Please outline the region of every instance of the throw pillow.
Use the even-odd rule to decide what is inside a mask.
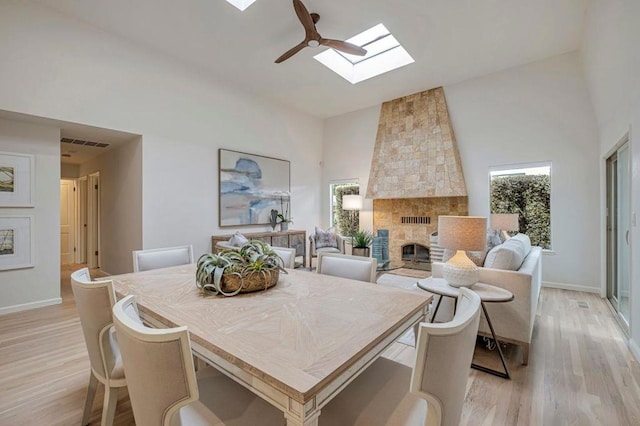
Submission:
[[[247,243],[249,241],[244,235],[239,232],[237,232],[230,238],[229,243],[232,245],[236,247],[240,247]]]
[[[337,248],[338,246],[335,230],[335,227],[332,227],[326,230],[320,229],[322,228],[315,227],[315,249],[330,247]]]
[[[513,240],[522,242],[524,245],[524,249],[525,257],[526,257],[531,249],[531,243],[530,239],[526,234],[522,233],[517,234],[511,238]]]
[[[493,248],[487,255],[484,265],[485,268],[489,268],[515,271],[519,269],[525,257],[526,257],[524,244],[521,241],[510,239],[504,243]]]

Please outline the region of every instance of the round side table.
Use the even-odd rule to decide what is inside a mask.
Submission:
[[[498,339],[485,306],[485,302],[490,303],[504,303],[512,301],[515,297],[512,293],[505,289],[483,283],[477,283],[468,288],[477,293],[481,301],[481,306],[486,320],[497,347],[500,359],[504,368],[504,372],[491,369],[472,363],[471,367],[503,378],[510,379],[510,374]],[[459,288],[450,286],[444,279],[431,277],[417,281],[417,286],[422,289],[431,293],[441,296],[436,305],[431,321],[434,322],[441,301],[443,297],[451,297],[457,300],[460,293]]]

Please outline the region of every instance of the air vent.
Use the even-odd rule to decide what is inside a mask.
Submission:
[[[65,138],[61,138],[61,142],[66,143],[74,144],[77,145],[81,145],[100,148],[105,148],[109,146],[109,145],[110,144],[91,141],[89,141],[78,139]]]
[[[430,217],[428,216],[408,216],[404,217],[401,217],[401,223],[404,224],[430,224],[431,222]]]

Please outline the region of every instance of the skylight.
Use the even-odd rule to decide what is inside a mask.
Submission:
[[[253,3],[257,0],[225,0],[237,8],[241,11],[243,11]]]
[[[363,81],[414,62],[414,60],[382,23],[371,28],[345,41],[367,49],[367,55],[360,56],[343,53],[333,49],[329,49],[314,56],[314,58],[353,84]]]

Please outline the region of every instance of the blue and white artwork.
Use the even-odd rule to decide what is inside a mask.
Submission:
[[[288,212],[290,200],[290,161],[220,149],[219,154],[219,226],[266,225],[270,223],[271,210],[276,209],[279,213]]]

